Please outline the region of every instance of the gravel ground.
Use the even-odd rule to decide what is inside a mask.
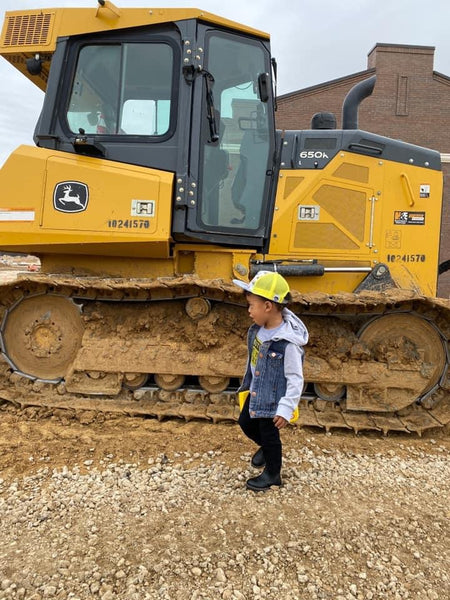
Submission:
[[[284,487],[258,494],[245,490],[245,480],[256,473],[249,465],[252,448],[235,426],[128,419],[119,419],[83,426],[80,422],[49,418],[34,420],[4,411],[0,413],[0,599],[114,600],[283,599],[373,600],[388,599],[447,600],[450,596],[450,439],[447,434],[422,439],[401,435],[385,438],[372,434],[356,436],[345,432],[328,435],[292,427],[285,433]]]

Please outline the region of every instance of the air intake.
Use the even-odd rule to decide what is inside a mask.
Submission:
[[[16,46],[32,46],[45,45],[49,43],[49,34],[54,15],[53,13],[41,13],[37,14],[29,14],[6,16],[7,22],[5,36],[3,42],[3,47]]]

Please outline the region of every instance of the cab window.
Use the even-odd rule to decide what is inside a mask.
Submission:
[[[169,132],[171,115],[172,99],[173,49],[168,43],[124,43],[122,44],[86,45],[80,50],[67,113],[67,121],[71,131],[78,134],[81,130],[88,134],[105,135],[129,135],[162,136]]]

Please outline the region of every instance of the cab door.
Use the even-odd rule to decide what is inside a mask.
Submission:
[[[270,56],[267,42],[202,26],[199,32],[199,42],[205,49],[204,73],[195,81],[193,121],[191,144],[191,178],[189,191],[187,215],[187,232],[194,237],[199,237],[215,243],[262,248],[269,233],[271,196],[273,188],[275,135],[272,88],[270,81]]]

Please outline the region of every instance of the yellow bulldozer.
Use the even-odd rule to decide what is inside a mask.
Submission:
[[[236,390],[245,365],[246,301],[232,279],[247,280],[260,270],[276,270],[287,278],[294,293],[291,307],[305,322],[311,334],[305,362],[305,387],[300,403],[300,424],[319,427],[418,432],[445,425],[450,421],[449,301],[436,298],[442,201],[442,175],[439,153],[358,129],[358,105],[374,90],[375,78],[360,82],[344,99],[342,130],[330,113],[315,114],[309,131],[277,131],[275,125],[276,62],[271,58],[268,34],[196,9],[119,8],[106,0],[91,8],[7,11],[0,41],[0,54],[46,93],[34,136],[35,146],[20,145],[0,170],[0,251],[29,253],[40,258],[41,269],[0,286],[1,326],[0,399],[21,405],[202,419],[216,421],[237,419]]]

